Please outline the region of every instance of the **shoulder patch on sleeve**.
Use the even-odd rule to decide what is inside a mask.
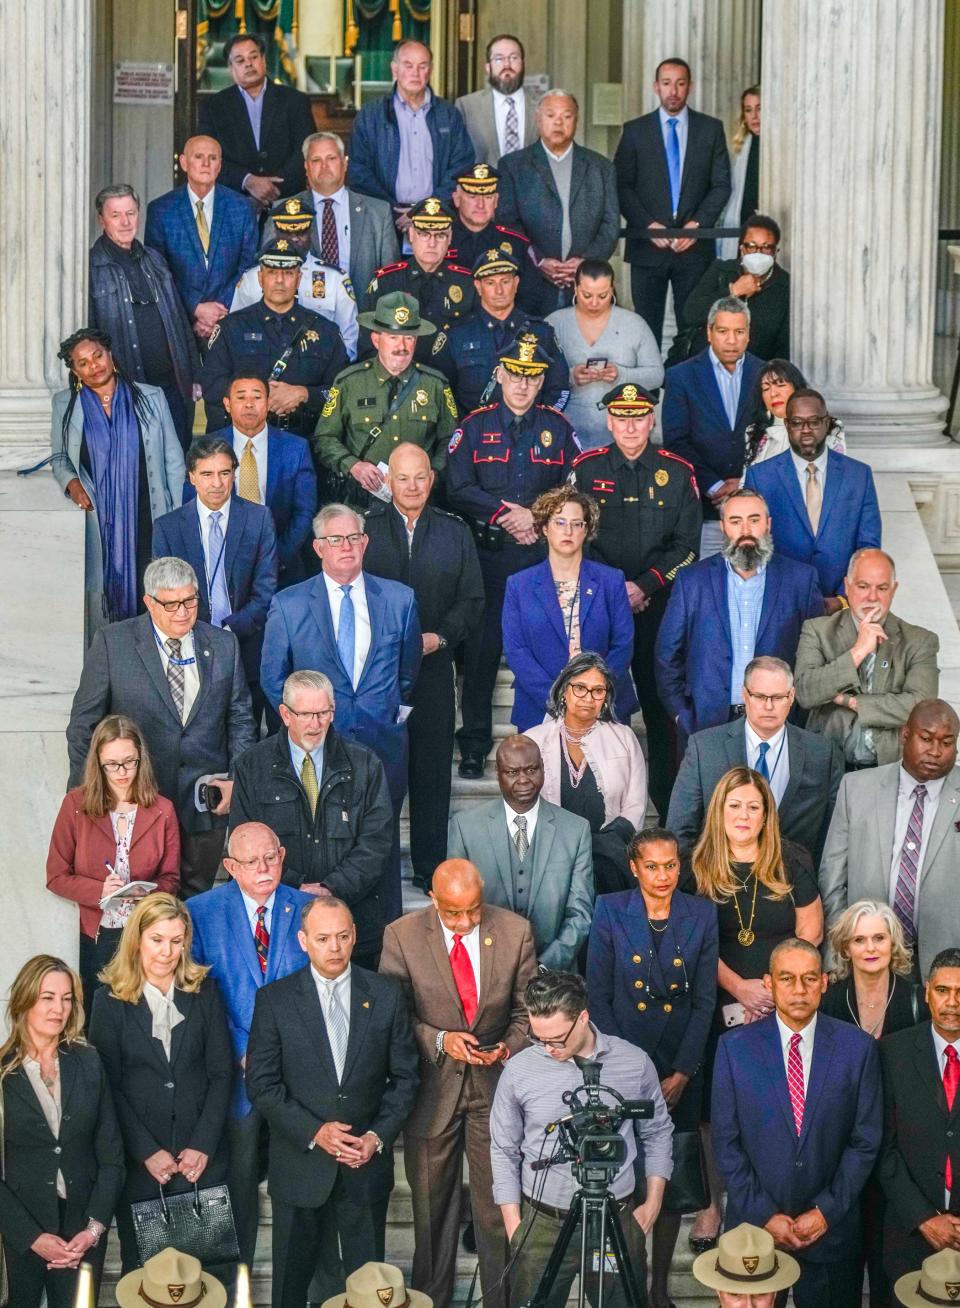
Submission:
[[[447,337],[445,332],[441,330],[437,334],[435,341],[431,349],[431,356],[435,355],[441,352],[446,343]]]
[[[217,323],[212,330],[208,340],[208,348],[213,345],[219,336],[221,331],[221,327],[220,323]]]
[[[448,447],[448,453],[451,454],[455,453],[463,438],[463,430],[459,428],[454,431]]]
[[[338,407],[340,393],[340,389],[336,385],[330,387],[327,400],[324,405],[322,411],[322,417],[327,418],[331,417]]]
[[[342,278],[342,284],[345,291],[351,300],[356,300],[356,296],[350,279],[348,275],[344,274]]]
[[[458,416],[458,412],[452,391],[449,386],[445,386],[443,390],[443,395],[448,409],[451,415],[455,420]]]
[[[583,462],[593,457],[608,454],[610,446],[605,447],[595,448],[581,452],[574,460],[572,466],[575,469]]]

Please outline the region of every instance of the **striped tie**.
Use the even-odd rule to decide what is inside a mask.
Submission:
[[[265,924],[266,905],[262,905],[257,908],[257,917],[254,935],[257,955],[262,975],[266,973],[268,959],[269,937]]]
[[[799,1048],[802,1038],[801,1033],[795,1033],[791,1036],[787,1067],[787,1074],[788,1086],[796,1132],[799,1138],[802,1128],[805,1104],[805,1097],[802,1061]]]
[[[924,801],[927,793],[925,785],[917,784],[912,791],[915,798],[901,852],[894,894],[893,911],[901,924],[908,944],[915,940],[914,918],[920,854],[923,830]]]

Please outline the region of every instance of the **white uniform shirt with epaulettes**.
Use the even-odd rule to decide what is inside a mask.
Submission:
[[[356,298],[349,276],[336,267],[322,262],[312,253],[308,253],[302,266],[297,298],[300,304],[321,314],[334,324],[341,333],[350,360],[356,359],[358,342],[358,327]],[[258,267],[254,266],[244,273],[237,285],[231,305],[231,312],[258,302],[263,297],[258,277]]]

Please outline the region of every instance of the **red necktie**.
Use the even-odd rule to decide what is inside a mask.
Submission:
[[[945,1049],[946,1063],[943,1076],[943,1082],[948,1111],[952,1111],[957,1090],[960,1085],[960,1059],[954,1046],[948,1044]],[[948,1153],[946,1160],[945,1169],[945,1187],[952,1192],[952,1167],[950,1158]]]
[[[454,934],[454,943],[449,956],[456,987],[463,1009],[468,1027],[472,1025],[478,1009],[478,996],[473,969],[461,935]]]
[[[802,1039],[801,1033],[796,1033],[791,1036],[787,1064],[787,1073],[788,1087],[797,1135],[801,1135],[805,1104],[802,1060],[799,1047]]]
[[[324,198],[324,210],[321,220],[321,259],[325,264],[335,267],[339,267],[339,250],[338,235],[333,208],[333,201],[329,198]]]
[[[256,951],[261,971],[264,975],[267,969],[269,936],[265,926],[265,904],[257,907],[257,919],[254,934]]]

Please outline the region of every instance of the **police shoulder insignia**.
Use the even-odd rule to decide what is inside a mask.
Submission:
[[[539,443],[544,448],[549,448],[553,442],[553,433],[547,429],[541,431]]]
[[[669,475],[664,469],[659,469],[655,472],[654,479],[656,484],[661,487],[666,486],[669,481]]]
[[[443,395],[448,408],[454,420],[458,417],[458,413],[452,390],[448,387],[444,387]]]
[[[449,287],[448,292],[450,300],[454,303],[460,303],[463,298],[463,293],[462,288],[458,285],[454,284]]]
[[[455,453],[463,438],[463,433],[462,429],[457,429],[453,434],[448,447],[448,453],[451,454]]]
[[[445,331],[439,331],[437,335],[431,350],[431,355],[435,355],[441,352],[446,342],[447,337]]]
[[[327,400],[323,407],[322,413],[322,417],[327,418],[331,416],[336,410],[338,406],[340,391],[337,386],[332,386],[329,391]]]
[[[212,346],[220,335],[221,327],[219,323],[217,323],[212,330],[208,340],[208,346]]]
[[[350,278],[344,274],[342,278],[342,282],[343,288],[348,296],[355,301],[356,297]]]

